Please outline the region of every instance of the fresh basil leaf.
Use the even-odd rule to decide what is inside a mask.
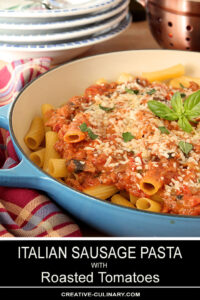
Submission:
[[[89,128],[87,130],[89,137],[93,140],[97,139],[98,137],[98,135],[94,134],[92,130]]]
[[[110,108],[111,107],[105,107],[100,104],[100,106],[99,104],[100,109],[104,110],[106,112],[112,112],[114,109],[114,107]]]
[[[139,94],[139,90],[136,90],[125,88],[125,91],[130,94],[137,94],[135,95]]]
[[[162,133],[169,134],[170,133],[168,129],[166,127],[162,126],[158,127],[158,128],[161,132]]]
[[[183,102],[181,96],[179,92],[178,92],[174,94],[171,99],[171,105],[174,111],[179,115],[181,115],[184,111]]]
[[[88,128],[86,123],[82,123],[79,127],[80,128],[82,132],[87,132]]]
[[[189,96],[188,97],[184,102],[184,108],[187,113],[190,113],[191,110],[195,110],[195,108],[200,102],[200,90],[198,90],[198,91],[194,93]]]
[[[152,100],[153,101],[148,101],[148,103],[147,103],[150,110],[157,116],[164,119],[169,120],[177,120],[178,118],[178,116],[176,112],[175,112],[166,105],[158,101]]]
[[[122,135],[124,142],[126,142],[130,141],[135,138],[130,132],[126,132],[122,134]]]
[[[149,95],[151,95],[155,93],[157,91],[154,89],[152,89],[146,93]]]
[[[187,95],[183,94],[183,95],[178,92],[173,95],[171,101],[171,103],[172,109],[171,109],[166,105],[160,102],[153,100],[155,101],[149,101],[148,104],[149,109],[158,117],[172,121],[173,120],[178,120],[178,124],[185,132],[189,132],[189,134],[192,130],[192,127],[189,121],[195,122],[195,120],[194,119],[200,116],[200,90],[198,90],[198,91],[192,94],[183,102],[182,98],[180,97]]]
[[[193,145],[184,141],[180,141],[178,145],[180,149],[184,154],[188,155],[189,152],[193,149]]]
[[[191,125],[188,120],[185,116],[181,116],[178,121],[178,124],[180,128],[184,131],[189,133],[193,130]]]
[[[199,103],[190,110],[186,110],[185,115],[189,120],[191,120],[200,116],[200,103]]]

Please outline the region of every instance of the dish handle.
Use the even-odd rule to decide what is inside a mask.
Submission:
[[[45,186],[49,186],[51,183],[51,178],[49,178],[38,169],[26,160],[23,157],[19,164],[12,168],[8,169],[0,169],[0,186],[18,187],[23,188],[31,188],[45,190]]]
[[[9,115],[11,107],[11,103],[8,104],[0,107],[0,128],[3,128],[8,130],[9,128]]]
[[[14,167],[9,169],[5,168],[6,169],[0,169],[0,186],[5,186],[25,188],[35,188],[43,190],[45,190],[45,186],[50,186],[51,188],[51,181],[54,179],[49,178],[39,170],[36,166],[32,165],[32,163],[27,160],[26,160],[24,156],[20,154],[20,158],[21,160],[19,164]],[[9,129],[9,116],[12,103],[11,103],[4,106],[0,107],[0,128]]]

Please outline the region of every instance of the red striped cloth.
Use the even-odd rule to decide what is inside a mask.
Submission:
[[[30,189],[5,187],[0,187],[0,237],[80,237],[81,233],[79,228],[68,215],[54,204],[46,195]],[[48,70],[51,62],[49,58],[41,58],[39,59],[29,59],[16,61],[3,66],[0,70],[0,105],[13,101],[20,90],[24,85],[34,78]],[[9,133],[7,131],[0,129],[0,168],[11,168],[20,162],[19,161],[14,149]]]
[[[24,59],[18,60],[8,64],[3,65],[3,66],[0,70],[0,105],[4,105],[14,100],[19,91],[24,87],[24,85],[32,80],[49,69],[50,64],[51,60],[47,56],[42,58],[30,59]]]

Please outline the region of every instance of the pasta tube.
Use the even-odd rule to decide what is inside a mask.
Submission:
[[[152,170],[148,172],[147,173],[141,180],[140,183],[140,187],[143,192],[148,195],[152,195],[156,194],[161,187],[162,187],[163,183],[160,179],[160,175],[158,171],[156,170]]]
[[[48,120],[49,119],[48,112],[49,112],[55,108],[50,104],[44,104],[41,106],[41,110],[44,124],[45,125],[45,124]],[[45,126],[45,131],[45,132],[50,130],[52,129],[48,126]]]
[[[134,80],[134,79],[133,75],[132,75],[128,73],[121,73],[119,77],[118,78],[117,82],[120,83],[126,83]]]
[[[195,78],[187,76],[183,76],[170,80],[169,85],[174,88],[180,88],[182,84],[185,88],[189,88],[191,82],[195,82],[196,83],[200,86],[200,78]]]
[[[105,78],[102,78],[98,79],[95,83],[99,85],[101,85],[107,83],[106,79]]]
[[[73,130],[68,130],[64,136],[64,141],[68,143],[77,143],[85,139],[86,136],[85,133],[84,133],[78,129],[71,129]]]
[[[30,157],[30,158],[38,167],[42,168],[44,163],[45,152],[45,148],[43,148],[39,150],[31,153],[29,157]]]
[[[42,104],[41,108],[42,114],[44,121],[47,121],[49,119],[47,115],[46,114],[47,112],[52,110],[55,108],[50,104]]]
[[[124,206],[132,208],[135,208],[135,206],[129,201],[125,198],[118,194],[115,194],[115,195],[111,197],[111,202],[115,204]]]
[[[119,195],[120,193],[120,195],[128,200],[130,200],[130,197],[128,192],[124,190],[120,191]]]
[[[45,133],[44,128],[43,119],[37,116],[32,120],[28,133],[27,131],[27,133],[24,139],[25,143],[29,149],[34,150],[35,150],[39,147],[42,142],[44,138]]]
[[[136,201],[137,201],[138,197],[134,196],[133,194],[129,193],[130,197],[130,202],[135,205]]]
[[[55,150],[54,146],[57,140],[58,140],[58,136],[56,132],[51,131],[47,131],[49,132],[46,132],[46,148],[44,161],[43,170],[47,172],[49,171],[48,167],[49,163],[49,160],[52,158],[60,158],[60,157],[59,153]]]
[[[172,67],[157,71],[151,72],[143,72],[141,76],[147,79],[151,82],[156,81],[163,81],[169,79],[170,79],[184,75],[185,69],[184,71],[184,67],[182,64],[178,64],[173,66]]]
[[[49,174],[54,177],[59,178],[63,177],[67,177],[69,173],[66,166],[66,160],[64,159],[59,159],[51,158],[49,161],[48,167],[49,171]]]
[[[161,210],[161,204],[153,200],[146,198],[139,198],[136,202],[136,208],[139,209],[149,211],[156,212],[160,212]]]
[[[113,185],[104,185],[100,184],[100,185],[95,186],[84,189],[83,192],[91,196],[93,196],[101,199],[104,200],[112,196],[113,195],[118,192],[118,189]]]
[[[157,192],[157,193],[151,196],[151,199],[158,202],[163,202],[163,199],[161,197],[159,192]]]

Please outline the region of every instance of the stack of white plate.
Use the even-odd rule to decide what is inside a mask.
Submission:
[[[0,1],[0,58],[7,61],[15,59],[46,56],[52,57],[55,63],[66,61],[84,52],[93,45],[113,38],[125,30],[131,22],[131,17],[128,9],[130,0],[10,0],[8,1]]]

